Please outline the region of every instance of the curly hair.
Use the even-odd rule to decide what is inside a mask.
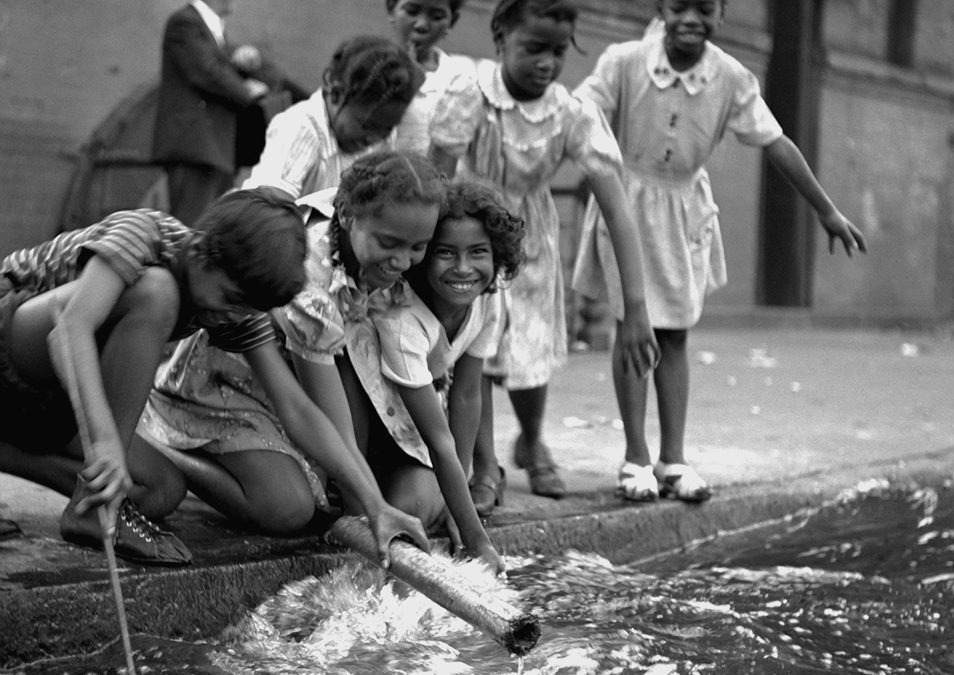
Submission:
[[[356,262],[350,258],[350,248],[339,219],[343,216],[354,217],[369,214],[379,215],[385,204],[401,203],[434,204],[443,207],[446,194],[445,179],[432,162],[422,155],[410,152],[394,151],[379,151],[361,157],[342,173],[338,189],[334,199],[334,213],[331,218],[330,229],[333,250],[342,252],[347,271],[352,277],[357,273]]]
[[[207,263],[222,269],[239,288],[247,304],[262,312],[286,304],[303,288],[305,281],[304,263],[307,251],[303,214],[288,194],[276,188],[262,187],[253,189],[233,191],[222,196],[209,207],[194,226],[200,233],[196,246]]]
[[[341,87],[342,105],[349,101],[377,107],[393,101],[407,105],[411,102],[424,81],[425,75],[422,69],[414,62],[406,51],[390,40],[380,36],[362,35],[347,40],[339,45],[323,75],[324,88]]]
[[[425,263],[409,270],[405,275],[414,290],[424,297],[428,294],[426,275],[426,261],[430,258],[443,230],[450,222],[469,217],[481,223],[490,239],[493,258],[494,279],[484,292],[491,293],[498,291],[498,281],[509,281],[517,275],[526,258],[523,243],[526,231],[524,219],[514,215],[503,206],[497,192],[489,186],[474,182],[460,182],[450,186],[433,237],[425,255]]]

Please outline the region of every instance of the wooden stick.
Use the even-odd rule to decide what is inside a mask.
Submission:
[[[538,618],[532,614],[522,612],[508,603],[477,590],[444,558],[430,555],[409,543],[395,539],[390,546],[390,573],[436,603],[490,636],[514,654],[522,657],[535,646],[541,634]],[[331,537],[359,553],[375,564],[380,564],[375,538],[364,519],[353,516],[342,516],[330,528]]]
[[[115,525],[109,522],[106,505],[97,508],[99,524],[101,529],[103,547],[106,555],[109,574],[120,630],[126,662],[127,675],[136,675],[135,667],[123,597],[112,539],[112,535]],[[55,333],[48,341],[54,365],[65,382],[69,398],[74,411],[81,443],[85,456],[91,444],[86,419],[82,411],[82,400],[79,390],[77,375],[69,346]]]

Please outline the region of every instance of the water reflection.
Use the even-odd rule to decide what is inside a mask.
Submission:
[[[832,673],[936,675],[954,672],[954,507],[951,487],[899,489],[872,482],[829,505],[740,536],[721,537],[666,555],[617,567],[598,555],[570,552],[558,558],[509,559],[510,578],[503,588],[486,575],[487,592],[508,593],[507,600],[539,614],[544,632],[537,647],[519,664],[491,640],[418,595],[385,580],[376,570],[348,565],[321,579],[306,579],[289,585],[209,646],[181,645],[136,636],[137,663],[144,673],[450,673],[552,675],[647,673],[651,675],[716,673],[787,674]],[[122,663],[121,651],[25,672],[118,672],[92,663]]]

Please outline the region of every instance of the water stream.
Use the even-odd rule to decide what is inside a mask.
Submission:
[[[500,583],[472,565],[471,576],[508,601],[538,613],[544,632],[536,648],[520,662],[500,646],[424,598],[358,563],[337,569],[327,577],[298,580],[250,612],[247,618],[207,644],[189,644],[138,635],[133,640],[139,672],[261,674],[336,673],[379,675],[384,673],[561,675],[742,673],[755,675],[832,673],[934,675],[954,674],[954,491],[950,483],[940,487],[896,486],[873,482],[848,492],[831,504],[740,534],[718,537],[663,555],[618,566],[592,553],[571,552],[556,558],[509,558],[509,578]],[[122,652],[116,644],[96,654],[39,663],[15,672],[77,674],[122,672]]]

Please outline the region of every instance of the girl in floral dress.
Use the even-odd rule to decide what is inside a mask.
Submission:
[[[606,216],[624,282],[626,313],[620,332],[619,363],[641,375],[648,373],[656,358],[656,346],[644,305],[641,255],[634,220],[627,206],[620,177],[622,163],[618,146],[601,111],[592,103],[575,97],[556,81],[573,38],[577,9],[571,0],[501,0],[495,10],[490,24],[500,60],[483,60],[451,82],[431,121],[432,156],[450,176],[461,158],[461,177],[490,183],[502,191],[506,208],[526,221],[526,265],[512,285],[502,291],[508,324],[487,374],[500,378],[507,388],[522,431],[514,443],[514,463],[527,470],[532,491],[558,499],[566,490],[541,436],[548,384],[553,370],[566,362],[567,342],[559,243],[559,218],[548,184],[565,158],[573,160],[582,171]],[[474,481],[499,481],[500,472],[483,426],[474,460]]]

